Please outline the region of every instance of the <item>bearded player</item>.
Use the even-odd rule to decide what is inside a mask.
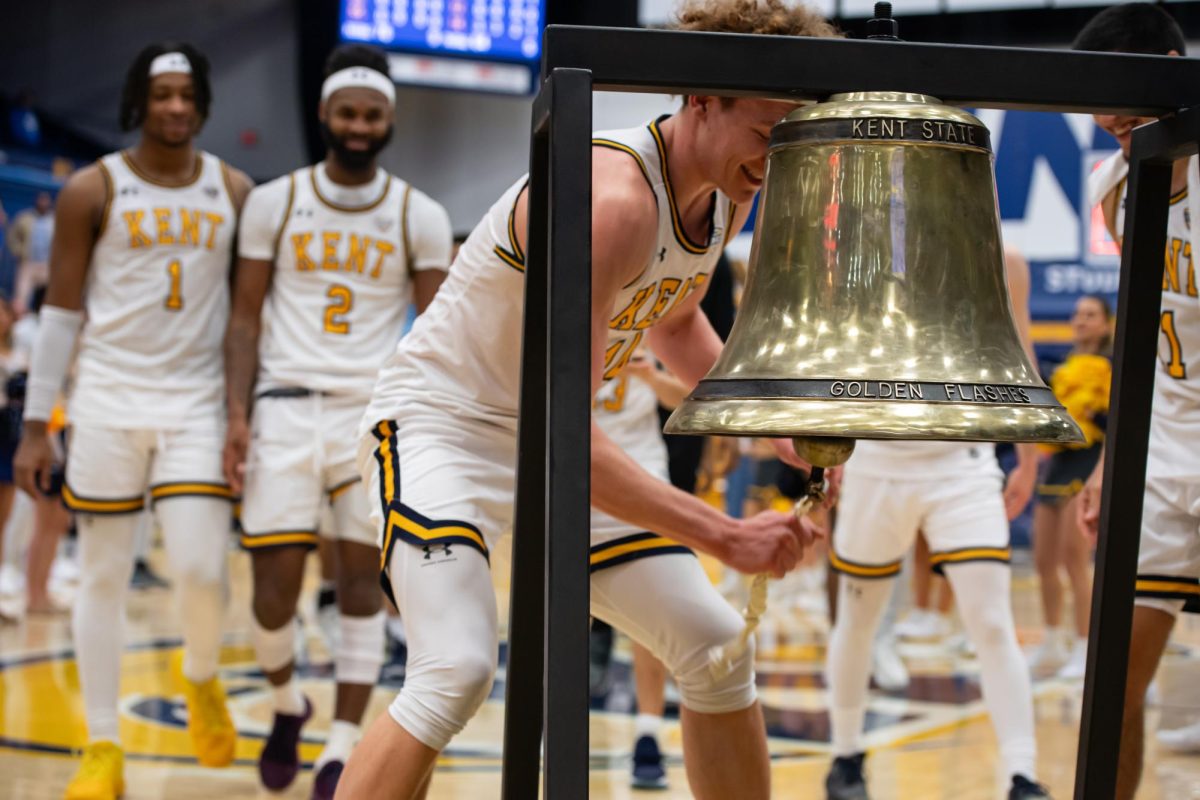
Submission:
[[[31,495],[48,490],[53,457],[46,426],[79,337],[76,377],[69,412],[72,425],[64,501],[78,515],[80,583],[73,619],[73,634],[90,739],[81,766],[65,792],[68,800],[110,800],[123,792],[123,758],[118,736],[118,697],[125,597],[135,557],[135,530],[148,492],[163,533],[166,553],[174,572],[184,644],[182,672],[191,738],[200,764],[221,767],[232,762],[236,737],[217,672],[226,594],[226,544],[231,525],[230,492],[220,470],[224,425],[221,339],[229,309],[228,281],[238,211],[251,185],[246,176],[194,147],[194,139],[208,115],[211,99],[207,59],[188,44],[156,44],[141,50],[130,68],[122,92],[120,118],[123,129],[141,131],[135,147],[105,156],[70,179],[59,196],[50,277],[30,370],[23,436],[15,461],[17,483]]]
[[[249,195],[241,222],[235,298],[226,344],[229,427],[225,452],[226,476],[235,490],[242,490],[242,544],[251,554],[254,578],[252,638],[258,660],[274,690],[274,723],[258,762],[263,786],[275,792],[291,785],[299,770],[298,741],[313,706],[301,693],[294,676],[294,621],[307,552],[317,545],[320,509],[328,497],[334,517],[339,624],[335,655],[336,698],[329,738],[315,765],[313,800],[332,799],[346,759],[360,735],[360,724],[383,660],[385,639],[377,537],[355,461],[356,432],[380,366],[396,346],[411,298],[424,311],[445,274],[453,242],[448,215],[440,205],[377,165],[377,157],[392,135],[396,95],[381,51],[349,44],[329,56],[318,114],[328,147],[325,160],[258,187]]]
[[[385,583],[408,626],[409,660],[405,687],[352,755],[338,795],[344,798],[423,798],[435,760],[488,696],[497,663],[498,629],[488,554],[512,517],[528,193],[524,177],[503,194],[464,245],[436,299],[382,370],[366,415],[360,465],[369,484],[384,542]],[[677,378],[692,386],[710,369],[723,345],[698,306],[729,229],[740,229],[762,181],[770,130],[795,104],[782,101],[689,96],[677,112],[636,128],[597,135],[592,152],[592,389],[617,376],[643,341]],[[736,660],[728,674],[718,679],[709,668],[708,651],[737,637],[743,622],[713,587],[696,559],[675,551],[680,546],[706,551],[741,572],[784,574],[795,566],[816,530],[793,514],[765,512],[747,520],[734,519],[647,473],[592,424],[592,505],[660,538],[623,563],[592,573],[592,614],[631,635],[665,664],[680,686],[685,760],[691,791],[701,800],[735,797],[756,800],[769,796],[770,774],[763,717],[755,693],[752,648]],[[693,30],[832,36],[836,31],[816,13],[775,0],[714,0],[685,4],[680,26]]]

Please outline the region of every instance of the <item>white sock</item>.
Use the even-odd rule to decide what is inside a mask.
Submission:
[[[298,687],[296,680],[293,676],[281,685],[273,686],[274,702],[275,709],[277,713],[293,716],[298,716],[303,714],[306,708],[305,699]]]
[[[89,742],[107,741],[118,742],[118,702],[126,594],[133,566],[136,516],[127,514],[115,515],[80,514],[78,518],[80,576],[72,622],[73,638],[88,727]]]
[[[825,674],[828,687],[833,751],[836,756],[849,756],[863,751],[863,731],[872,661],[872,649],[876,631],[893,589],[893,579],[863,580],[843,574],[840,578],[837,621],[829,641]]]
[[[334,719],[331,724],[325,746],[314,766],[314,771],[318,771],[326,762],[335,761],[346,762],[353,748],[361,737],[361,726],[344,720]]]
[[[1018,774],[1036,781],[1036,744],[1031,681],[1016,637],[1010,602],[1011,574],[1008,565],[992,562],[972,562],[949,565],[946,570],[967,635],[976,649],[981,672],[982,693],[999,743],[1002,761],[1010,776]]]
[[[658,715],[638,713],[635,720],[635,740],[646,736],[650,736],[657,742],[660,734],[663,722],[663,718]]]

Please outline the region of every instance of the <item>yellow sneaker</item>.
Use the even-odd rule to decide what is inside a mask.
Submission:
[[[68,786],[64,795],[64,800],[115,800],[124,793],[123,767],[123,751],[115,744],[106,740],[88,745],[85,749],[79,769]]]
[[[237,734],[226,706],[226,696],[218,677],[201,683],[196,683],[184,678],[184,690],[188,711],[188,727],[199,764],[208,767],[221,767],[229,765],[233,761]]]

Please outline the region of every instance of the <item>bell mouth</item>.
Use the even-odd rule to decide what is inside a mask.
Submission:
[[[860,439],[1058,443],[1065,444],[1081,443],[1085,440],[1078,426],[1062,406],[999,403],[906,401],[798,398],[793,397],[701,399],[690,397],[673,412],[665,427],[665,433],[771,437],[827,436]]]

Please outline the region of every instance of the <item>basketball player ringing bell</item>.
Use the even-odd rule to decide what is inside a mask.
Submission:
[[[405,620],[410,639],[407,683],[386,713],[374,723],[348,762],[337,797],[358,800],[424,798],[436,758],[489,695],[497,662],[497,612],[487,556],[512,517],[527,201],[525,177],[505,191],[465,243],[436,298],[380,374],[364,421],[360,463],[383,542],[386,585]],[[723,345],[698,306],[728,229],[740,230],[762,181],[770,130],[795,104],[783,101],[690,96],[676,113],[639,127],[597,135],[592,152],[592,366],[594,390],[619,373],[643,341],[684,384],[693,385],[710,369]],[[791,513],[766,512],[742,521],[730,517],[648,473],[592,424],[592,502],[595,507],[661,539],[591,577],[592,614],[629,634],[666,665],[680,687],[685,761],[691,790],[699,800],[768,798],[770,774],[763,717],[756,699],[752,647],[720,678],[710,669],[708,651],[737,638],[743,621],[711,585],[697,559],[680,548],[705,550],[741,572],[782,574],[792,570],[817,531]],[[822,36],[837,35],[815,12],[775,0],[711,0],[684,4],[681,27],[699,30]]]

